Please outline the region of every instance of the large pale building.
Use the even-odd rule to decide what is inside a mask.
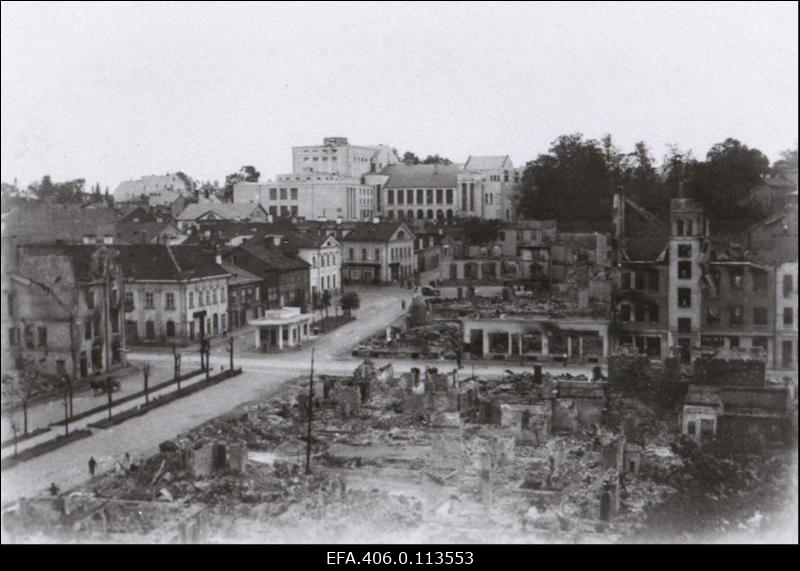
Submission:
[[[336,137],[326,137],[322,145],[293,147],[293,173],[278,175],[275,181],[256,183],[241,182],[234,186],[234,201],[259,203],[274,217],[300,217],[308,219],[323,219],[368,220],[378,214],[376,199],[376,188],[365,180],[366,174],[378,172],[387,166],[399,162],[396,153],[388,146],[351,146],[346,138]]]

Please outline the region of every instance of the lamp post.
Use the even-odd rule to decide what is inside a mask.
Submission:
[[[144,364],[143,367],[144,384],[145,402],[147,404],[149,404],[149,380],[150,364]]]
[[[228,340],[229,344],[230,367],[231,372],[234,368],[234,338],[232,334],[231,334]]]

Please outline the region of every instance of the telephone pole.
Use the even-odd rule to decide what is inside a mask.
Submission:
[[[306,463],[305,472],[307,475],[311,473],[310,465],[311,449],[311,433],[313,409],[313,381],[314,359],[314,348],[312,348],[311,357],[311,366],[309,382],[308,413],[307,436],[306,459]]]

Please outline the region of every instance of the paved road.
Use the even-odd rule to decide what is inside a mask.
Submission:
[[[76,442],[2,472],[2,503],[43,491],[54,481],[61,489],[71,488],[86,480],[88,473],[87,461],[91,455],[98,461],[100,471],[111,469],[128,451],[135,460],[156,453],[159,442],[173,437],[249,401],[266,398],[288,380],[309,373],[311,348],[315,348],[315,372],[322,374],[350,374],[360,359],[342,357],[361,339],[381,330],[403,313],[400,300],[410,298],[410,292],[395,287],[361,291],[362,309],[357,312],[358,319],[318,339],[295,352],[278,354],[260,354],[243,350],[236,360],[236,366],[243,368],[244,374],[149,412],[110,429],[97,431],[90,437]],[[172,357],[169,352],[131,352],[130,359],[135,366],[148,362],[159,371],[171,368]],[[393,361],[396,373],[407,372],[412,367],[437,366],[441,370],[452,370],[455,365],[451,361]],[[502,375],[504,368],[519,371],[520,367],[488,364],[474,367],[474,372],[480,376]],[[212,350],[211,363],[214,368],[227,367],[228,359],[226,348],[220,345]],[[199,356],[189,352],[183,358],[183,368],[188,371],[199,365]],[[588,373],[587,369],[555,367],[554,372]],[[470,364],[461,371],[462,376],[472,375],[473,369]],[[377,360],[378,365],[386,364],[390,360]]]

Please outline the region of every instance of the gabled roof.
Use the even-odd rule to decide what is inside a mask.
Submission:
[[[174,223],[170,221],[164,222],[140,222],[124,221],[117,224],[115,241],[119,244],[140,244],[153,243],[165,232],[169,230],[177,234],[182,234]]]
[[[669,226],[654,215],[631,200],[625,197],[626,215],[625,234],[621,248],[625,258],[629,261],[656,261],[660,259],[667,246],[670,236]]]
[[[470,155],[464,165],[464,170],[475,170],[479,171],[496,170],[501,170],[506,168],[506,163],[509,162],[509,155],[495,156],[472,156]],[[511,168],[510,164],[507,168]]]
[[[234,286],[260,282],[263,279],[233,264],[224,262],[220,264],[231,276],[229,282],[229,286]]]
[[[158,244],[139,244],[141,245],[115,246],[112,249],[118,252],[118,260],[126,278],[137,280],[164,280],[169,281],[228,276],[227,271],[215,262],[214,254],[196,246],[169,246]]]
[[[389,242],[400,229],[404,230],[408,235],[409,239],[413,240],[415,237],[406,225],[401,222],[384,221],[376,223],[368,222],[361,222],[356,224],[352,231],[343,238],[343,242]]]
[[[457,186],[457,174],[462,171],[458,165],[443,165],[439,164],[429,165],[420,164],[416,165],[394,164],[384,168],[380,173],[390,176],[384,186],[386,188],[426,188],[437,187],[444,188]]]
[[[261,210],[265,215],[266,212],[260,204],[250,203],[193,203],[187,205],[185,209],[178,214],[177,218],[181,220],[196,220],[206,214],[211,212],[227,220],[245,220],[250,218],[256,210]]]
[[[13,239],[20,243],[43,243],[60,241],[78,243],[87,235],[98,235],[113,236],[117,218],[114,210],[106,207],[79,207],[63,205],[39,204],[37,203],[11,211],[3,217],[3,238]]]
[[[302,260],[289,257],[282,253],[277,247],[267,246],[263,240],[256,240],[254,239],[228,251],[232,252],[238,249],[249,254],[272,269],[283,271],[302,270],[310,268],[309,264]]]

